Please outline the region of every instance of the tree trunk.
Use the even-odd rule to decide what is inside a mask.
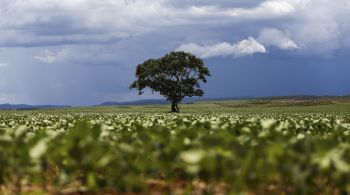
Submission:
[[[178,103],[177,101],[172,101],[172,105],[171,110],[173,112],[179,112]]]
[[[178,105],[178,102],[176,105],[177,112],[180,112]]]

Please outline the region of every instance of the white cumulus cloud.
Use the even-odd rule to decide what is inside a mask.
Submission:
[[[245,39],[235,44],[231,44],[227,42],[224,42],[211,45],[200,45],[193,43],[183,44],[175,50],[179,51],[183,51],[190,52],[203,58],[217,57],[224,56],[222,57],[229,56],[240,57],[250,55],[257,53],[265,53],[267,52],[266,48],[253,38],[249,37],[248,39]]]
[[[320,54],[323,56],[328,55],[332,55],[333,52],[341,48],[349,47],[350,44],[343,40],[347,38],[350,31],[350,11],[349,0],[309,0],[303,6],[301,6],[295,16],[294,21],[289,22],[286,26],[291,34],[293,39],[304,46],[303,50],[308,53],[313,53]]]
[[[295,7],[290,3],[286,1],[278,0],[275,0],[271,1],[267,1],[263,2],[259,5],[257,7],[251,8],[239,8],[231,10],[231,15],[249,18],[268,18],[284,16],[292,14],[295,12]]]
[[[274,46],[284,50],[289,50],[298,49],[298,45],[292,40],[291,40],[287,34],[277,29],[273,28],[266,28],[261,31],[259,36],[257,40],[266,46]]]

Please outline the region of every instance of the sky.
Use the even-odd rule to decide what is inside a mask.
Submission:
[[[52,104],[81,106],[98,104],[107,101],[129,101],[143,99],[162,98],[148,91],[142,96],[128,88],[130,84],[135,78],[135,69],[137,65],[150,58],[159,58],[171,51],[186,51],[202,58],[212,74],[207,83],[201,85],[205,92],[205,97],[213,98],[220,97],[307,95],[350,95],[350,65],[349,61],[350,47],[350,0],[159,0],[0,0],[0,103]]]

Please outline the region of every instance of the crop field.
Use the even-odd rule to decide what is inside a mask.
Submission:
[[[159,113],[143,113],[83,112],[59,110],[61,111],[10,111],[0,113],[0,194],[124,194],[128,193],[141,194],[269,194],[341,194],[350,192],[350,112],[329,112],[223,113],[185,113],[181,114]]]

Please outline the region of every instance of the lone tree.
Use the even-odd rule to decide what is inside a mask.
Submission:
[[[141,64],[138,65],[136,71],[136,80],[130,85],[130,89],[138,89],[139,95],[143,94],[143,89],[149,87],[154,92],[158,92],[165,97],[172,103],[171,110],[173,112],[179,112],[178,104],[182,101],[184,97],[203,96],[204,92],[200,87],[200,81],[207,83],[206,76],[210,76],[210,72],[201,59],[189,53],[181,51],[171,52],[159,59],[150,59]]]

